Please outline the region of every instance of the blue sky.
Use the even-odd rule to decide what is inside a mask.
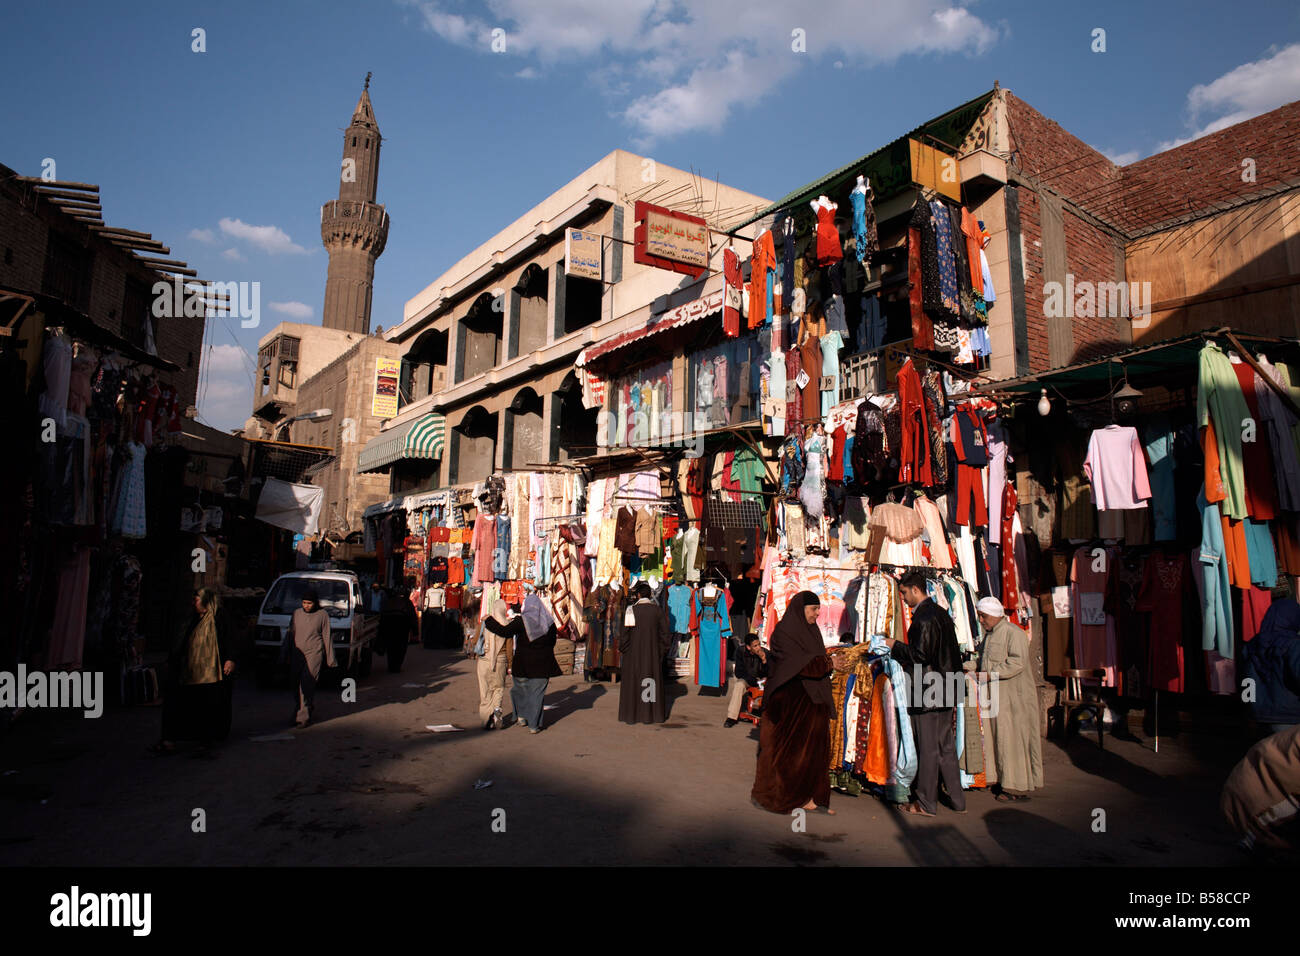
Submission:
[[[235,321],[210,320],[200,403],[201,419],[221,429],[239,426],[250,412],[252,371],[247,359],[261,333],[281,320],[320,322],[327,259],[319,238],[319,204],[336,195],[342,135],[368,69],[376,118],[385,137],[378,194],[392,220],[387,250],[377,263],[372,324],[397,325],[404,304],[453,262],[612,149],[623,147],[773,199],[887,142],[908,129],[992,87],[994,79],[1116,161],[1129,161],[1300,97],[1300,7],[1293,4],[1184,2],[1057,4],[931,0],[672,3],[661,0],[508,0],[375,0],[371,2],[49,3],[9,5],[1,38],[0,162],[32,176],[52,157],[60,179],[100,183],[107,223],[150,232],[210,280],[261,282],[262,327],[243,331]],[[206,53],[191,51],[193,29],[205,30]],[[1091,51],[1096,28],[1105,29],[1105,53]],[[794,30],[803,30],[805,51],[793,52]]]

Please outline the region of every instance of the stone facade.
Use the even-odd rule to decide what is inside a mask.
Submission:
[[[368,93],[369,75],[349,126],[344,132],[343,160],[341,164],[339,197],[323,204],[321,215],[321,239],[330,254],[322,318],[322,327],[365,334],[369,333],[375,260],[384,252],[389,228],[388,215],[383,205],[376,203],[381,138]]]

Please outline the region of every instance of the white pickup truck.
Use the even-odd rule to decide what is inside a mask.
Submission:
[[[321,608],[330,616],[331,638],[340,676],[367,677],[371,669],[374,642],[378,632],[378,616],[366,611],[358,578],[352,572],[319,570],[288,573],[280,576],[265,595],[257,620],[254,638],[258,681],[265,686],[275,682],[282,644],[294,610],[300,609],[303,594],[311,588],[319,594]]]

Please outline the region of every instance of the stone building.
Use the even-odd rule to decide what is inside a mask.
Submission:
[[[403,322],[384,336],[403,348],[402,409],[362,453],[359,466],[365,472],[392,469],[391,493],[469,485],[493,473],[569,461],[596,454],[599,409],[585,407],[575,357],[588,345],[621,328],[621,318],[696,284],[681,274],[634,262],[631,244],[635,201],[672,195],[672,207],[706,217],[716,227],[745,219],[768,204],[763,198],[718,183],[701,184],[695,175],[619,149],[609,154],[464,257],[406,304]],[[601,236],[603,281],[565,274],[565,236],[568,227]],[[401,436],[428,427],[445,429],[445,440],[418,448],[404,447]]]

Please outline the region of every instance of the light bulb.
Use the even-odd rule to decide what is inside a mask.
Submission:
[[[1047,391],[1044,387],[1041,391],[1041,395],[1037,404],[1037,408],[1039,415],[1045,417],[1049,415],[1051,411],[1051,404],[1047,396]]]

